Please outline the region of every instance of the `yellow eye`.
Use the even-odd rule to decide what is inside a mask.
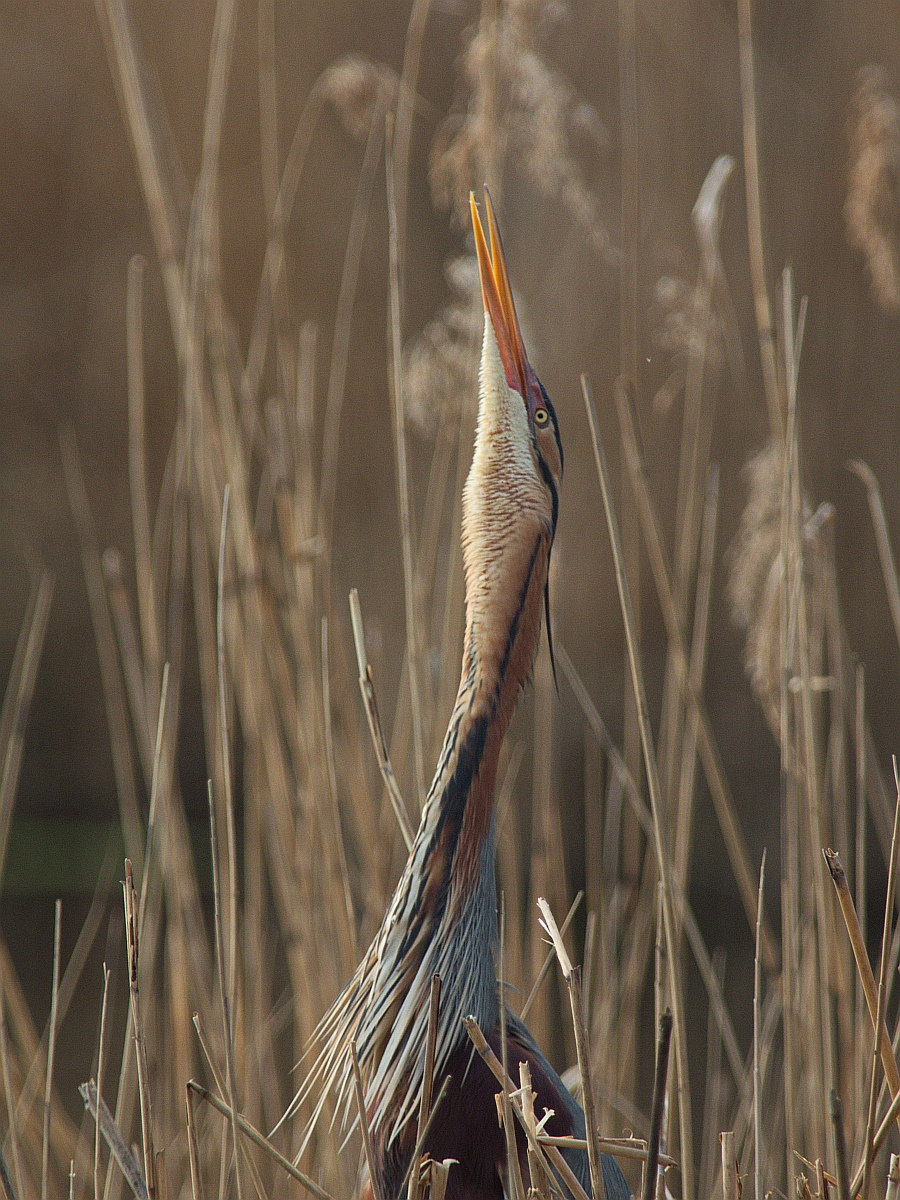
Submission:
[[[549,422],[549,414],[546,408],[539,408],[535,411],[534,418],[535,424],[539,427],[545,427]]]

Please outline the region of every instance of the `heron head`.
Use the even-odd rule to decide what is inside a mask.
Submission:
[[[502,392],[505,383],[509,405],[520,406],[525,412],[527,436],[537,479],[546,490],[553,504],[553,516],[555,525],[556,495],[563,472],[563,453],[556,413],[545,389],[528,360],[516,312],[499,232],[490,196],[486,191],[485,202],[488,220],[488,245],[473,194],[469,195],[485,315],[486,337],[492,335],[498,355],[484,354],[482,364],[482,388]],[[502,378],[491,379],[491,373],[499,374],[502,365]]]

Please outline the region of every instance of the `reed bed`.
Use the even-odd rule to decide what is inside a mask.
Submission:
[[[5,1123],[0,1178],[9,1200],[242,1197],[350,1197],[356,1184],[367,1124],[345,1141],[332,1112],[307,1134],[314,1098],[290,1109],[312,1033],[378,926],[411,835],[456,685],[463,595],[458,503],[473,433],[480,297],[471,260],[450,264],[455,299],[415,343],[403,348],[411,133],[429,4],[415,0],[401,73],[356,57],[333,63],[313,86],[287,144],[278,105],[272,4],[259,4],[262,189],[268,235],[250,338],[242,344],[223,279],[218,175],[236,18],[235,0],[219,0],[212,37],[201,163],[186,224],[165,167],[158,99],[148,91],[127,0],[96,0],[155,240],[157,264],[132,261],[127,287],[128,430],[135,578],[126,578],[116,551],[101,552],[74,433],[63,428],[60,443],[100,656],[124,843],[124,955],[107,969],[128,981],[125,1042],[110,1039],[109,974],[97,982],[97,1052],[80,1125],[54,1082],[55,1041],[106,906],[108,873],[71,959],[60,963],[58,917],[49,1028],[35,1029],[8,948],[0,941],[0,1043]],[[620,748],[564,645],[557,646],[558,685],[576,698],[588,747],[581,860],[573,863],[552,750],[557,693],[546,645],[535,662],[532,791],[519,780],[527,745],[510,738],[500,776],[498,866],[504,905],[503,977],[541,1044],[565,1055],[591,1121],[587,1146],[594,1176],[600,1149],[618,1153],[642,1197],[777,1195],[875,1196],[897,1187],[898,1064],[895,781],[884,781],[867,719],[864,666],[855,660],[841,616],[830,507],[815,508],[805,481],[801,380],[805,309],[787,269],[770,293],[762,229],[750,0],[738,4],[750,256],[769,443],[747,466],[748,496],[739,531],[727,556],[717,528],[719,472],[710,455],[721,376],[744,395],[751,387],[718,243],[732,159],[713,162],[694,209],[698,280],[681,295],[677,396],[682,426],[674,535],[665,533],[640,442],[634,277],[639,225],[633,7],[622,6],[623,172],[619,258],[571,142],[588,117],[534,34],[540,5],[510,0],[485,7],[461,57],[461,108],[443,123],[430,166],[436,196],[458,210],[477,181],[491,180],[498,205],[516,181],[561,203],[595,259],[622,267],[622,372],[615,391],[621,488],[614,488],[589,380],[583,379],[585,412],[598,474],[595,511],[583,514],[612,553],[626,637],[629,717]],[[335,595],[333,560],[341,424],[354,302],[373,191],[386,185],[390,223],[389,377],[406,648],[394,710],[378,691],[360,598]],[[781,753],[780,874],[752,860],[704,698],[711,598],[725,562],[734,618],[745,631],[746,671]],[[320,118],[330,106],[362,150],[331,337],[294,315],[286,267],[286,235]],[[709,794],[754,955],[752,1040],[741,1042],[725,997],[728,963],[707,947],[691,903],[697,805]],[[146,271],[161,271],[180,379],[178,410],[159,495],[148,484],[142,305]],[[0,716],[0,863],[8,840],[25,727],[51,601],[52,579],[38,569]],[[196,864],[176,762],[188,643],[197,645],[209,790],[212,903]],[[563,1158],[533,1110],[528,1076],[493,1059],[509,1134],[518,1121],[529,1139],[530,1195],[550,1196]],[[660,712],[650,713],[642,663],[639,565],[648,570],[668,642]],[[857,463],[870,501],[889,601],[900,631],[900,593],[877,480]],[[881,928],[868,930],[867,862],[880,854],[889,869]],[[416,1155],[409,1196],[442,1198],[452,1164],[421,1163]],[[896,106],[880,93],[879,148],[892,133]],[[440,1106],[426,1078],[419,1133]],[[702,1008],[706,1061],[688,1038]],[[410,499],[413,474],[426,480],[421,509]],[[492,1055],[476,1025],[468,1033],[486,1060]],[[424,444],[431,462],[411,462]]]

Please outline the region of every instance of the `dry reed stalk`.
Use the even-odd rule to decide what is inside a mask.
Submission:
[[[527,1061],[521,1061],[519,1065],[520,1091],[519,1090],[524,1118],[534,1138],[539,1141],[534,1105],[535,1094],[533,1091],[530,1067]],[[534,1150],[528,1144],[527,1153],[530,1181],[529,1198],[538,1198],[538,1200],[549,1200],[550,1195],[548,1182]]]
[[[137,1161],[102,1098],[98,1098],[95,1084],[92,1080],[87,1083],[81,1084],[79,1088],[85,1107],[98,1123],[112,1156],[137,1200],[150,1200],[146,1184]]]
[[[506,1159],[506,1194],[513,1200],[525,1200],[525,1193],[515,1136],[509,1091],[504,1087],[501,1096],[501,1110],[504,1135]],[[501,894],[499,960],[497,985],[499,1001],[500,1037],[502,1060],[502,1070],[504,1079],[509,1078],[508,1064],[507,1017],[505,974],[505,941],[506,929],[505,896]]]
[[[430,1115],[433,1091],[435,1055],[442,981],[440,975],[434,975],[431,980],[429,1004],[429,1017],[427,1030],[425,1059],[417,1124],[417,1143],[421,1140]],[[421,1200],[421,1168],[414,1163],[410,1177],[409,1188],[409,1200]]]
[[[146,711],[153,712],[158,708],[158,695],[154,695],[154,686],[161,669],[160,627],[152,562],[149,505],[146,468],[145,393],[143,346],[143,285],[146,263],[140,255],[136,255],[129,261],[126,300],[126,323],[128,390],[129,472],[139,618],[145,665]]]
[[[715,975],[696,920],[685,895],[674,892],[679,908],[679,920],[683,924],[687,938],[705,985],[714,1017],[721,1034],[737,1086],[741,1090],[745,1081],[745,1073],[732,1023],[727,1010],[722,989]],[[650,839],[653,835],[653,821],[636,784],[594,704],[591,700],[564,646],[558,645],[556,651],[557,658],[592,730],[608,753],[612,766],[619,777],[644,833]]]
[[[773,321],[766,274],[761,196],[759,144],[757,126],[756,89],[751,10],[751,0],[738,0],[738,22],[741,92],[748,228],[748,238],[756,320],[770,429],[773,438],[782,439],[784,435],[785,413],[778,382]]]
[[[760,948],[766,856],[766,849],[764,848],[760,867],[757,909],[756,936],[754,964],[753,1017],[753,1120],[754,1142],[754,1175],[756,1200],[764,1200],[764,1193],[762,1183],[762,1168],[764,1161],[764,1148],[762,1144],[762,1086],[760,1070],[759,1041],[760,1036],[759,1021],[759,1001],[762,985],[761,959]]]
[[[525,1022],[533,1004],[534,999],[556,956],[555,949],[552,945],[545,957],[544,961],[533,983],[531,991],[522,1007],[520,1014],[521,1021]],[[560,929],[560,936],[564,937],[579,906],[584,896],[584,891],[579,891],[572,903]]]
[[[787,409],[787,425],[784,460],[785,489],[789,499],[782,517],[788,524],[788,546],[786,590],[790,589],[791,601],[790,622],[794,625],[799,666],[800,749],[802,754],[805,806],[811,850],[815,860],[830,838],[821,785],[822,773],[813,707],[811,649],[819,640],[810,632],[803,525],[804,519],[798,437],[797,385],[805,317],[805,303],[801,305],[796,328],[794,324],[792,272],[787,267],[782,275],[783,331]],[[831,950],[834,942],[830,911],[826,903],[825,882],[821,872],[813,872],[813,890],[822,1048],[822,1089],[819,1095],[820,1103],[836,1081],[837,1049],[835,1045],[831,997],[833,992]],[[823,1113],[822,1126],[827,1127],[827,1113]]]
[[[331,357],[323,420],[321,460],[317,525],[319,536],[325,539],[326,546],[330,547],[333,512],[336,495],[340,422],[343,405],[354,303],[371,199],[377,171],[381,161],[388,97],[380,91],[378,103],[372,116],[350,220],[335,317]],[[320,604],[329,599],[323,582],[319,589]]]
[[[549,650],[541,643],[536,654],[534,670],[532,801],[532,814],[529,862],[530,893],[533,904],[540,905],[540,899],[550,891],[556,876],[552,860],[554,848],[561,844],[554,836],[555,799],[552,782],[553,766],[553,688]],[[546,991],[538,991],[532,1004],[531,1028],[539,1044],[547,1044],[552,1035],[552,1018],[551,999]],[[539,923],[532,921],[527,923],[529,933],[526,959],[531,977],[535,977],[545,953],[545,943]]]
[[[862,1184],[862,1200],[867,1200],[874,1157],[873,1137],[874,1133],[877,1068],[881,1046],[881,1032],[884,1020],[887,964],[890,933],[893,918],[896,876],[896,860],[900,830],[900,779],[895,756],[894,770],[897,787],[897,802],[895,806],[894,826],[886,892],[876,1010],[873,1032],[873,1046],[868,1113],[866,1129]]]
[[[831,1181],[824,1169],[824,1165],[821,1159],[817,1158],[814,1165],[816,1174],[817,1184],[817,1194],[820,1200],[830,1200],[830,1190],[829,1186]]]
[[[568,989],[575,1038],[582,1098],[587,1134],[588,1158],[593,1196],[600,1200],[606,1200],[606,1193],[597,1141],[597,1132],[594,1097],[591,1075],[589,1046],[581,993],[579,974],[572,966],[558,927],[546,899],[539,897],[538,904],[543,919],[541,923],[550,936]]]
[[[42,568],[39,577],[32,587],[27,608],[19,633],[7,683],[0,720],[0,830],[0,878],[4,867],[15,795],[21,768],[27,714],[33,698],[40,658],[48,623],[54,586],[53,574]]]
[[[620,211],[622,252],[620,264],[619,347],[620,371],[636,390],[640,389],[639,324],[638,315],[638,268],[640,209],[636,0],[618,0],[618,19],[619,100],[622,153]],[[640,640],[640,538],[628,481],[624,476],[620,484],[621,532],[626,575],[635,606],[636,635]],[[623,696],[624,757],[632,774],[639,780],[642,774],[641,738],[637,705],[630,676],[626,671]],[[626,817],[624,829],[624,864],[626,877],[636,878],[638,873],[639,834],[632,821]]]
[[[891,1156],[885,1200],[897,1200],[900,1195],[900,1156],[893,1154]]]
[[[702,694],[706,663],[719,490],[719,468],[714,463],[707,470],[706,499],[702,517],[694,618],[690,656],[690,680],[692,688],[698,696]],[[697,717],[693,711],[689,711],[681,749],[681,758],[678,784],[674,849],[675,877],[682,891],[686,890],[690,873],[697,751]]]
[[[376,1172],[374,1148],[366,1110],[365,1097],[355,1041],[352,1041],[350,1047],[354,1081],[354,1086],[358,1117],[361,1131],[365,1159],[369,1175],[370,1183],[375,1200],[384,1200],[380,1182]],[[418,1164],[414,1164],[410,1182],[410,1189],[416,1187],[419,1172]]]
[[[740,890],[748,920],[753,929],[756,921],[757,883],[748,855],[726,778],[703,703],[693,688],[682,630],[682,623],[666,566],[659,524],[646,483],[646,475],[641,462],[629,398],[621,382],[615,390],[626,461],[632,481],[637,510],[640,516],[669,641],[673,649],[677,671],[685,700],[696,721],[700,755],[733,871]],[[766,968],[772,974],[776,969],[778,956],[773,935],[765,919],[762,928],[762,950]]]
[[[720,1133],[722,1173],[723,1200],[740,1200],[741,1188],[738,1175],[736,1159],[734,1149],[734,1132],[729,1131]]]
[[[358,950],[356,938],[356,920],[353,902],[350,876],[343,836],[338,790],[333,728],[329,653],[328,618],[323,615],[321,619],[321,696],[324,719],[324,738],[328,785],[328,791],[333,822],[334,845],[338,853],[329,856],[337,861],[331,866],[331,875],[334,880],[333,890],[344,896],[343,914],[347,917],[343,935],[343,944],[350,953],[349,973],[353,970],[358,957]]]
[[[637,647],[628,582],[625,573],[606,463],[589,383],[586,376],[582,375],[582,386],[615,565],[620,602],[625,628],[629,662],[638,709],[654,832],[654,840],[661,887],[661,898],[667,946],[676,946],[675,923],[672,908],[670,871],[653,743]],[[670,977],[670,999],[674,1022],[683,1199],[693,1200],[694,1172],[686,1036],[679,969],[671,952],[668,957]]]
[[[241,1158],[238,1134],[235,1092],[236,1088],[231,997],[226,980],[226,967],[222,918],[221,889],[219,875],[219,851],[214,798],[211,781],[208,786],[212,861],[215,936],[217,969],[221,1003],[226,1069],[225,1092],[229,1105],[235,1164],[235,1177],[238,1200],[242,1200],[243,1192],[240,1164]],[[223,514],[223,544],[227,513],[227,488],[225,506]]]
[[[646,1139],[629,1137],[617,1138],[597,1137],[598,1148],[604,1152],[613,1154],[618,1158],[645,1163],[648,1161],[648,1151]],[[566,1137],[554,1137],[537,1131],[537,1140],[540,1145],[565,1149],[587,1150],[587,1142],[586,1138]],[[677,1161],[669,1155],[659,1153],[657,1157],[658,1165],[665,1167],[677,1167]]]
[[[898,581],[897,570],[891,546],[886,516],[878,482],[870,467],[862,460],[854,460],[847,464],[865,486],[888,601],[896,637],[900,644],[900,585]]]
[[[49,1025],[46,1075],[43,1114],[43,1131],[41,1169],[41,1200],[47,1200],[48,1192],[48,1177],[50,1142],[50,1127],[56,1042],[59,981],[62,902],[58,898],[55,904],[55,910],[52,970],[51,1007]]]
[[[377,762],[407,850],[411,849],[414,837],[414,832],[392,768],[379,714],[372,670],[366,653],[365,634],[358,592],[354,587],[349,598],[355,649],[359,673],[359,683]]]
[[[20,1200],[26,1200],[22,1168],[20,1140],[10,1069],[8,1035],[2,986],[0,986],[0,1068],[2,1072],[4,1094],[7,1116],[7,1133],[11,1146],[13,1165],[16,1181],[16,1193]]]
[[[513,1082],[487,1041],[474,1017],[470,1016],[462,1019],[470,1040],[508,1098],[512,1114],[516,1117],[525,1134],[528,1145],[537,1157],[553,1186],[553,1176],[549,1169],[549,1163],[558,1172],[575,1200],[588,1200],[587,1195],[563,1157],[558,1147],[551,1144],[542,1144],[537,1136],[533,1135],[524,1114],[520,1097]]]
[[[200,1168],[199,1154],[193,1100],[193,1093],[188,1083],[185,1089],[186,1131],[188,1146],[192,1200],[203,1200],[202,1178]]]
[[[873,1030],[877,1029],[878,992],[857,914],[849,889],[840,855],[832,849],[825,849],[823,853],[834,884],[856,963],[863,994],[867,1005]],[[892,1100],[900,1094],[900,1074],[886,1026],[883,1022],[877,1044]]]
[[[98,542],[89,505],[80,458],[73,430],[63,425],[58,433],[68,495],[80,541],[83,566],[99,657],[123,832],[128,856],[142,870],[144,852],[142,827],[133,762],[131,756],[126,704],[118,667],[114,635],[105,593]]]
[[[838,1200],[850,1200],[846,1139],[843,1116],[843,1108],[840,1098],[833,1088],[830,1094],[831,1113],[834,1130],[834,1139],[836,1151],[836,1163],[838,1186]]]
[[[396,107],[395,156],[397,181],[396,198],[398,242],[398,278],[401,308],[404,300],[407,221],[407,200],[409,181],[409,161],[412,133],[412,122],[425,28],[432,0],[413,0],[407,26],[402,67]]]
[[[249,1123],[239,1112],[235,1114],[238,1127],[251,1141],[264,1151],[292,1178],[299,1183],[318,1200],[333,1200],[328,1193],[281,1154],[269,1140]],[[217,1097],[195,1080],[191,1080],[188,1084],[189,1089],[204,1100],[224,1117],[230,1119],[232,1112],[227,1103]]]
[[[650,1131],[647,1142],[647,1155],[644,1169],[642,1191],[642,1200],[652,1200],[656,1194],[658,1179],[664,1181],[664,1173],[658,1169],[661,1161],[660,1148],[667,1083],[669,1052],[673,1022],[670,1009],[666,1009],[660,1016],[652,1102]]]
[[[691,312],[687,348],[687,363],[675,521],[676,539],[673,572],[673,582],[678,611],[687,619],[690,585],[702,539],[703,483],[707,473],[715,405],[714,396],[704,405],[704,378],[711,321],[712,289],[717,263],[717,249],[722,191],[733,164],[730,160],[716,159],[703,185],[694,208],[694,222],[701,250],[701,259]],[[664,695],[659,742],[664,793],[674,801],[676,827],[684,821],[681,790],[674,790],[679,768],[675,746],[684,742],[683,712],[679,706],[680,690],[670,649],[667,654]],[[692,645],[691,668],[692,677],[699,675],[702,684],[702,640],[697,659]],[[698,574],[697,605],[701,603],[700,578]],[[695,622],[695,644],[698,632]]]
[[[98,1039],[98,1048],[96,1089],[98,1100],[102,1098],[103,1068],[105,1064],[105,1037],[107,1013],[109,982],[111,973],[104,962],[103,967],[103,974],[104,978],[100,1025]],[[93,1173],[94,1200],[100,1200],[99,1185],[99,1178],[100,1164],[99,1160],[100,1140],[100,1127],[99,1122],[95,1121],[95,1131]]]
[[[163,157],[155,132],[161,127],[142,83],[139,53],[132,24],[124,0],[96,0],[97,15],[103,33],[110,65],[118,90],[126,126],[131,137],[139,175],[163,277],[173,334],[177,349],[181,351],[182,314],[184,306],[183,278],[179,252],[181,240],[177,207],[163,164]]]
[[[141,1018],[139,979],[139,926],[131,860],[126,859],[123,886],[130,1000],[140,1103],[144,1165],[144,1176],[149,1200],[155,1200],[156,1187],[154,1145],[151,1101],[146,1048]]]
[[[407,661],[412,717],[415,776],[419,811],[424,804],[426,789],[423,728],[426,721],[425,696],[421,689],[421,646],[416,598],[416,575],[412,549],[413,536],[407,459],[406,424],[402,374],[401,323],[401,288],[392,127],[389,120],[387,142],[386,167],[389,231],[389,275],[390,295],[388,329],[391,350],[389,378],[393,415],[400,530],[403,564],[407,641]]]

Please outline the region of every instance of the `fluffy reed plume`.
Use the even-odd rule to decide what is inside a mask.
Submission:
[[[396,94],[398,81],[394,71],[382,64],[377,64],[364,56],[348,54],[330,65],[323,74],[321,82],[324,98],[330,101],[348,133],[358,141],[366,138],[376,115],[392,102]]]
[[[659,277],[654,288],[654,341],[670,358],[671,374],[654,399],[654,408],[667,413],[686,378],[690,361],[699,361],[714,375],[722,366],[724,346],[722,324],[717,312],[708,302],[702,282],[690,282],[679,275],[667,274]]]
[[[878,65],[871,65],[860,71],[851,110],[849,183],[845,212],[850,242],[864,255],[871,279],[874,298],[885,311],[896,312],[900,307],[900,106],[891,91],[886,72]]]
[[[783,543],[784,452],[779,444],[771,443],[747,462],[748,495],[736,537],[731,547],[728,593],[734,623],[746,633],[745,668],[757,698],[773,731],[779,736],[783,653],[781,618],[785,575]],[[817,526],[808,502],[804,496],[802,516],[804,547],[805,589],[809,630],[821,630],[823,605],[821,573],[817,568]]]
[[[575,148],[588,141],[601,150],[607,138],[597,112],[577,98],[572,88],[547,58],[544,49],[547,25],[559,19],[565,7],[540,0],[514,0],[501,6],[494,19],[484,16],[470,38],[461,60],[461,73],[466,91],[466,110],[452,114],[440,129],[432,150],[431,179],[435,198],[465,221],[469,190],[485,179],[496,188],[502,180],[504,157],[509,153],[538,192],[562,202],[598,254],[608,254],[609,241],[597,196],[587,184]]]
[[[480,288],[476,258],[465,256],[451,260],[446,267],[446,275],[455,297],[425,328],[407,350],[404,358],[405,394],[408,417],[422,434],[432,437],[442,413],[454,418],[458,415],[460,403],[472,392],[474,354],[481,336],[483,321],[480,305]]]
[[[701,306],[699,299],[699,287],[676,275],[663,275],[657,281],[654,291],[654,298],[659,317],[655,332],[655,341],[660,347],[679,359],[684,365],[693,354],[702,352],[711,368],[718,369],[722,361],[722,337],[721,322],[716,312],[708,306]]]

